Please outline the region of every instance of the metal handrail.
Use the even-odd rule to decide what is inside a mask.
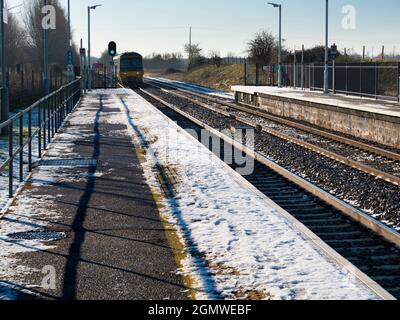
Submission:
[[[12,198],[14,194],[14,186],[13,182],[14,176],[14,160],[19,158],[19,181],[23,183],[24,175],[24,149],[28,146],[28,172],[32,172],[32,144],[36,136],[38,143],[38,158],[42,158],[42,151],[46,150],[47,146],[62,125],[65,119],[78,103],[82,95],[81,84],[82,79],[78,78],[37,101],[27,108],[0,124],[0,132],[8,128],[8,158],[0,164],[0,174],[8,167],[9,198]],[[14,146],[14,123],[18,121],[18,147]],[[24,139],[24,116],[28,116],[28,138]],[[32,116],[35,111],[37,117],[36,124],[34,132],[32,126]]]

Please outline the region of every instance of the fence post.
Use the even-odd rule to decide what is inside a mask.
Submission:
[[[256,80],[255,78],[256,82],[256,86],[260,85],[259,84],[259,66],[260,65],[256,64]]]
[[[337,60],[333,59],[332,68],[332,91],[334,95],[336,92],[336,85],[335,87],[336,83],[336,61]]]
[[[312,90],[316,89],[315,88],[315,64],[312,65],[313,71],[313,79]]]
[[[296,60],[297,56],[296,58],[296,51],[294,51],[294,56],[293,71],[293,86],[295,90],[297,87],[297,83],[296,79],[297,75],[296,68],[297,61]]]
[[[305,88],[304,89],[305,83],[304,84],[305,80],[305,73],[304,56],[304,44],[302,47],[302,54],[301,71],[301,87],[303,91]]]
[[[363,97],[362,92],[362,63],[360,63],[360,95],[361,99]]]
[[[374,74],[375,82],[375,99],[378,100],[377,85],[378,87],[378,62],[375,62],[375,76]]]
[[[275,86],[275,65],[272,65],[272,86]]]
[[[347,96],[348,94],[348,64],[346,61],[345,70],[345,79],[346,77],[345,90]]]
[[[398,62],[397,65],[397,76],[398,86],[397,84],[398,93],[397,91],[398,95],[397,93],[398,98],[397,99],[399,103],[400,101],[400,62]]]

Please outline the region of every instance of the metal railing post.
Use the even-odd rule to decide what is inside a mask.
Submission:
[[[42,113],[41,108],[42,110],[42,104],[40,103],[39,102],[37,115],[38,131],[38,157],[41,158],[42,154]]]
[[[50,108],[49,99],[44,100],[46,101],[45,106],[47,110],[47,143],[49,144],[51,140],[52,134],[52,128]]]
[[[47,143],[46,138],[48,129],[47,126],[46,108],[46,105],[43,101],[42,103],[43,121],[43,150],[46,150],[47,148]]]
[[[32,110],[30,109],[28,113],[28,137],[29,141],[28,142],[28,171],[31,172],[32,170]]]
[[[12,198],[13,196],[13,151],[13,122],[11,121],[8,128],[9,151],[9,168],[8,172],[9,178],[9,197]]]
[[[24,142],[23,135],[23,114],[19,119],[19,160],[19,182],[23,182],[23,140]]]
[[[53,138],[55,134],[55,122],[54,109],[53,96],[52,96],[48,98],[49,110],[50,116],[51,128],[52,126],[51,134],[51,138]]]

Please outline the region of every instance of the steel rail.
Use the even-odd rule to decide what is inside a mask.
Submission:
[[[396,161],[400,161],[400,154],[388,150],[355,140],[323,130],[307,126],[291,120],[270,114],[253,105],[243,103],[235,104],[210,96],[176,87],[170,84],[165,83],[161,81],[150,79],[146,79],[146,81],[158,83],[175,89],[182,92],[226,106],[236,110],[260,117],[277,123],[282,124],[329,139],[351,146],[355,148],[364,150]]]
[[[344,215],[359,223],[375,234],[379,235],[387,241],[400,248],[400,234],[361,211],[344,202],[302,178],[282,167],[278,164],[230,137],[209,126],[205,123],[144,89],[140,89],[140,91],[177,113],[210,132],[212,134],[220,138],[253,158],[265,166],[296,185],[302,189],[309,192],[324,202],[336,209]],[[376,282],[339,254],[315,234],[307,228],[299,221],[291,215],[287,213],[287,218],[291,221],[310,237],[311,241],[341,264],[351,273],[359,279],[372,290],[379,293],[382,298],[391,300],[396,299]]]
[[[299,146],[333,160],[360,171],[368,174],[392,184],[400,187],[400,177],[395,176],[364,164],[354,160],[349,159],[334,152],[296,138],[272,129],[268,129],[254,123],[244,118],[232,115],[228,112],[220,110],[199,101],[175,92],[157,87],[173,95],[185,99],[202,107],[211,111],[232,119],[254,128],[268,134],[292,143]]]

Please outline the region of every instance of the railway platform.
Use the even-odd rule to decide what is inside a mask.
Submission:
[[[167,116],[160,107],[149,103],[137,92],[125,89],[94,90],[86,96],[71,114],[30,177],[15,198],[0,221],[0,297],[12,299],[189,299],[329,299],[333,300],[382,299],[393,299],[389,293],[329,247],[317,236],[247,181],[195,138],[196,134],[201,134],[189,120],[181,119],[176,123]]]
[[[282,88],[261,86],[257,87],[253,86],[233,86],[231,90],[235,92],[237,102],[253,105],[257,106],[273,114],[302,121],[328,129],[384,145],[396,148],[400,148],[400,104],[396,102],[377,100],[365,97],[349,96],[341,94],[331,94],[325,95],[321,92],[287,88]]]
[[[120,120],[121,109],[114,105],[110,95],[97,92],[87,95],[71,115],[26,183],[0,221],[0,297],[7,299],[77,299],[81,300],[184,299],[188,297],[187,290],[178,274],[173,251],[166,238],[168,227],[161,221],[156,202],[143,174],[136,147],[127,131],[127,124]]]

